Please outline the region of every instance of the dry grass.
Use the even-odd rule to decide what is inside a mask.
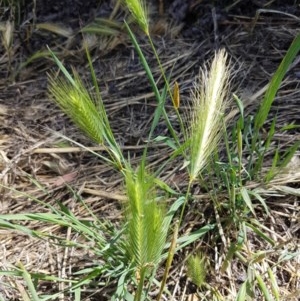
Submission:
[[[21,69],[14,81],[2,78],[0,82],[0,172],[0,214],[42,211],[41,205],[25,195],[29,195],[55,207],[58,199],[79,217],[89,219],[87,212],[66,185],[70,185],[83,198],[97,216],[118,224],[122,214],[121,204],[124,199],[124,190],[120,176],[91,154],[64,140],[54,133],[58,132],[87,146],[92,144],[67,119],[49,99],[46,92],[46,71],[55,65],[44,57]],[[300,21],[285,15],[281,16],[270,14],[266,17],[262,14],[253,27],[254,17],[235,15],[222,24],[217,36],[213,36],[213,31],[200,41],[191,41],[180,36],[175,40],[166,27],[167,32],[154,38],[163,66],[168,71],[172,70],[172,81],[180,83],[182,111],[189,105],[189,90],[200,65],[211,55],[214,39],[224,46],[238,65],[237,76],[239,84],[236,88],[244,97],[247,115],[253,112],[261,99],[263,89],[276,69],[288,46],[298,31]],[[241,283],[246,279],[248,263],[253,263],[264,274],[269,266],[274,268],[276,279],[282,293],[286,296],[286,300],[296,300],[300,289],[300,256],[278,263],[279,259],[293,252],[299,252],[300,234],[299,196],[300,166],[298,152],[289,167],[282,171],[267,186],[254,182],[247,185],[255,189],[265,198],[271,213],[267,219],[262,208],[257,207],[257,219],[276,243],[273,247],[249,233],[247,248],[243,248],[240,253],[246,260],[245,266],[234,260],[232,266],[222,272],[220,265],[230,244],[228,233],[234,229],[219,229],[219,233],[226,232],[227,237],[216,237],[216,232],[184,251],[204,250],[210,255],[211,273],[207,282],[226,296],[234,295]],[[118,37],[109,38],[105,37],[93,52],[93,58],[104,101],[113,130],[124,151],[130,152],[132,164],[140,157],[146,139],[150,120],[156,104],[144,73],[125,34],[121,33]],[[28,271],[41,272],[62,277],[70,277],[74,271],[91,265],[100,258],[73,247],[63,248],[55,244],[55,239],[43,241],[5,229],[0,229],[0,269],[6,270],[21,261]],[[293,122],[299,124],[300,91],[299,86],[300,64],[295,64],[290,70],[276,99],[270,115],[270,122],[277,113],[277,131],[274,142],[282,151],[300,138],[299,129],[287,132],[279,129]],[[214,209],[207,194],[194,186],[195,202],[191,204],[185,218],[182,233],[187,233],[208,223],[214,214]],[[183,252],[176,255],[168,285],[177,300],[190,300],[193,293],[190,283],[184,276]],[[76,46],[75,41],[80,43],[81,37],[77,35],[56,46],[65,63],[75,65],[82,76],[88,78],[87,70],[83,56],[83,49]],[[159,176],[170,185],[182,191],[186,190],[188,177],[172,164]],[[20,288],[25,285],[20,279],[14,280],[0,276],[0,293],[10,300],[18,300]],[[77,241],[82,239],[78,234],[56,226],[50,227],[36,221],[29,226],[40,231],[46,231],[69,240]],[[157,166],[168,157],[168,147],[161,145],[150,150],[150,161],[152,166]],[[22,47],[16,41],[12,65],[16,66],[27,58],[22,54]],[[100,291],[87,291],[88,300],[95,300],[110,294],[110,287]],[[0,74],[5,75],[8,59],[3,50],[0,54]],[[48,292],[65,289],[61,283],[51,288],[46,280],[39,289]],[[140,41],[150,64],[155,65],[152,53],[147,53],[148,47]],[[164,135],[167,131],[163,123],[156,134]],[[170,119],[176,123],[176,116],[172,111],[170,101]],[[57,152],[52,148],[65,146],[65,152]],[[262,257],[256,260],[256,252],[265,251]],[[160,73],[158,68],[154,73],[157,79]]]

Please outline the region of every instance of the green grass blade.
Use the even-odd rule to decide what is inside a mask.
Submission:
[[[231,243],[229,249],[227,253],[224,261],[221,267],[221,272],[224,273],[225,273],[226,269],[227,269],[231,262],[233,257],[237,251],[241,249],[241,245],[235,242],[233,243]]]
[[[50,48],[47,46],[48,49],[51,55],[55,62],[68,80],[73,86],[77,88],[76,82],[74,80],[72,76],[67,70],[61,62],[54,53],[55,52],[52,52]]]
[[[289,69],[290,66],[300,49],[300,35],[299,33],[293,41],[281,63],[277,70],[273,76],[260,107],[255,119],[254,125],[257,132],[261,128],[266,120],[273,102],[276,94],[280,86],[285,75]]]
[[[255,217],[255,213],[251,199],[251,198],[246,188],[244,187],[242,187],[240,191],[242,197],[245,203],[250,210]]]
[[[252,224],[247,222],[245,223],[246,227],[247,227],[251,229],[259,236],[264,240],[269,243],[273,246],[275,245],[275,244],[274,240],[273,240],[257,227],[255,226],[257,225],[252,225]],[[259,223],[257,221],[252,219],[252,222],[255,224]],[[259,226],[258,224],[257,226]]]
[[[240,114],[241,119],[244,120],[244,105],[242,101],[237,95],[233,93],[233,97],[238,107]]]
[[[33,283],[30,275],[26,270],[22,263],[19,263],[19,267],[22,271],[22,275],[27,285],[31,295],[32,301],[40,301],[41,299],[39,298]]]
[[[168,229],[170,225],[174,215],[180,207],[181,206],[183,205],[185,198],[184,196],[181,196],[174,202],[169,210],[166,215],[164,219],[164,228]]]
[[[18,75],[21,70],[27,66],[32,63],[36,60],[42,59],[49,58],[51,55],[48,50],[40,50],[36,52],[31,56],[24,62],[20,64],[16,72],[15,76]]]
[[[139,56],[141,62],[143,66],[148,78],[156,98],[159,103],[161,102],[161,96],[158,89],[152,74],[151,70],[143,53],[133,33],[127,23],[125,21],[125,25],[130,37]]]
[[[8,219],[7,215],[3,215],[1,216],[0,217],[0,228],[16,230],[17,231],[19,231],[33,237],[43,237],[44,235],[43,233],[35,230],[32,230],[28,228],[25,226],[20,225],[16,223],[11,223],[8,221],[6,220]],[[20,218],[19,220],[23,220],[23,219]],[[24,220],[28,220],[29,219],[24,219]]]
[[[276,278],[271,268],[268,268],[268,273],[270,281],[272,291],[275,297],[275,299],[276,301],[280,301],[279,287],[278,286]]]
[[[255,276],[259,286],[265,298],[264,300],[269,301],[274,301],[269,292],[267,287],[262,278],[258,273],[255,273]]]
[[[81,288],[77,288],[74,292],[74,294],[75,300],[73,301],[81,301]]]
[[[182,249],[186,246],[189,245],[197,240],[208,232],[214,229],[215,228],[215,224],[207,224],[201,228],[185,236],[182,236],[178,238],[177,242],[178,244],[177,251]]]
[[[86,54],[88,61],[89,66],[91,74],[92,81],[96,92],[97,105],[100,106],[100,105],[103,106],[102,98],[101,95],[99,87],[97,80],[97,78],[94,67],[93,66],[91,57],[87,46],[85,45]]]
[[[272,164],[264,179],[265,182],[267,183],[275,177],[278,172],[278,168],[277,168],[279,157],[279,150],[278,147],[275,151],[272,161]]]
[[[167,88],[165,85],[165,87],[160,98],[159,103],[155,111],[153,120],[151,126],[148,139],[151,140],[153,133],[164,111],[164,109],[167,93]]]
[[[271,214],[269,212],[269,211],[268,207],[264,199],[255,191],[250,191],[250,195],[254,196],[262,205],[264,208],[267,215]]]
[[[279,166],[279,169],[285,168],[291,160],[296,152],[297,151],[299,150],[300,145],[300,141],[297,141],[296,143],[289,148],[287,150],[283,156],[283,159]]]
[[[268,132],[268,135],[266,140],[262,149],[262,151],[258,150],[257,149],[258,158],[253,169],[252,174],[254,176],[258,174],[261,169],[262,169],[265,156],[265,155],[269,150],[270,146],[276,130],[275,128],[277,119],[275,118],[274,118],[271,124],[270,129]]]
[[[125,21],[125,25],[136,50],[146,73],[149,81],[158,103],[158,107],[156,110],[155,115],[154,124],[156,127],[155,123],[157,123],[162,114],[164,118],[168,128],[172,136],[179,146],[179,141],[177,136],[170,122],[167,114],[164,107],[164,103],[166,98],[167,90],[167,85],[165,88],[161,96],[157,86],[150,68],[144,55],[133,33],[127,23]],[[151,135],[153,132],[155,127],[153,125],[151,128]]]
[[[243,283],[240,288],[237,296],[236,301],[245,301],[246,299],[247,285],[247,281]]]

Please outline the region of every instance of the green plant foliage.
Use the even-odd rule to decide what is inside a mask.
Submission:
[[[257,177],[259,173],[262,168],[262,163],[264,160],[266,152],[267,152],[273,137],[275,128],[275,123],[274,121],[268,133],[267,140],[265,141],[261,140],[260,131],[266,121],[272,105],[275,99],[278,89],[279,89],[285,75],[289,69],[293,61],[298,53],[300,49],[300,34],[298,34],[293,41],[288,50],[281,63],[276,71],[273,76],[270,82],[267,90],[261,103],[258,111],[255,116],[254,120],[252,140],[251,145],[251,155],[248,166],[248,169],[253,178]],[[266,179],[267,180],[271,179],[273,174],[269,174]]]
[[[155,191],[154,178],[149,175],[142,164],[135,173],[128,169],[125,174],[125,181],[128,200],[126,207],[126,216],[128,224],[128,243],[127,248],[136,271],[136,275],[138,284],[138,289],[136,295],[135,300],[140,300],[145,279],[150,273],[156,269],[158,264],[162,258],[162,252],[165,245],[168,228],[164,226],[165,211],[163,204],[157,202]]]
[[[53,75],[49,75],[49,89],[50,93],[56,102],[61,108],[82,131],[95,142],[101,145],[107,146],[107,151],[113,161],[110,161],[104,158],[104,160],[108,161],[121,171],[127,164],[124,158],[120,147],[114,138],[102,99],[89,53],[87,52],[87,57],[89,64],[93,82],[96,92],[93,96],[84,84],[75,70],[73,68],[73,76],[71,75],[52,51],[50,50],[51,55],[61,71],[64,74],[65,78],[58,78]]]
[[[126,188],[128,199],[128,204],[126,207],[126,213],[128,224],[128,249],[137,268],[141,269],[145,267],[155,267],[161,258],[162,251],[165,245],[167,230],[163,227],[165,214],[164,206],[156,201],[154,179],[140,166],[137,172],[127,171],[125,175]]]
[[[73,83],[62,78],[56,78],[56,79],[52,76],[49,77],[49,90],[52,95],[57,103],[66,114],[76,123],[79,128],[83,131],[94,141],[99,144],[103,144],[104,142],[103,131],[104,133],[103,115],[97,109],[91,94],[87,90],[76,72],[74,70],[74,76]]]
[[[273,76],[266,92],[264,98],[256,115],[254,124],[256,132],[261,129],[266,120],[275,97],[285,75],[300,49],[300,34],[298,34],[290,46],[286,54],[277,70]]]
[[[206,278],[206,266],[205,262],[206,260],[204,255],[200,253],[199,254],[190,256],[187,261],[187,273],[193,283],[199,287],[197,288],[201,288],[205,282]]]
[[[0,227],[24,233],[34,238],[54,240],[60,247],[74,247],[91,252],[101,260],[101,264],[83,268],[72,274],[77,278],[67,279],[28,272],[22,264],[10,271],[0,271],[0,275],[22,277],[28,287],[21,293],[23,300],[57,300],[59,293],[48,297],[36,292],[36,284],[40,280],[67,282],[74,300],[80,300],[83,289],[97,279],[105,279],[97,285],[104,287],[113,282],[116,286],[111,300],[126,300],[131,301],[150,300],[149,291],[154,285],[159,287],[158,300],[167,292],[166,283],[174,254],[188,246],[198,243],[207,233],[212,234],[212,244],[221,237],[225,251],[220,272],[225,273],[230,269],[232,260],[240,260],[244,266],[248,265],[247,277],[235,294],[236,300],[254,299],[256,291],[267,300],[280,300],[280,292],[271,266],[262,273],[256,266],[267,255],[267,251],[251,253],[247,238],[251,235],[275,249],[276,241],[268,229],[256,216],[270,216],[268,205],[258,190],[248,185],[249,180],[271,181],[281,168],[285,168],[298,149],[300,142],[296,143],[281,154],[279,148],[274,151],[272,165],[265,175],[261,175],[265,157],[271,147],[276,131],[277,119],[273,119],[267,134],[261,136],[261,130],[266,121],[277,92],[286,73],[300,48],[300,34],[296,37],[270,83],[267,91],[256,115],[245,117],[243,102],[234,94],[239,115],[229,132],[225,112],[229,104],[229,83],[231,79],[231,70],[225,50],[216,52],[210,66],[204,66],[195,80],[187,122],[183,122],[180,115],[179,86],[175,83],[175,97],[171,92],[171,75],[166,75],[150,36],[148,19],[145,2],[137,0],[123,0],[135,20],[147,37],[160,69],[163,86],[161,90],[135,36],[126,22],[125,26],[143,67],[157,102],[157,106],[150,126],[147,144],[136,169],[129,160],[124,158],[121,147],[114,137],[101,95],[91,57],[87,49],[86,53],[92,80],[91,84],[84,82],[74,68],[70,73],[56,55],[50,51],[37,53],[27,60],[24,66],[37,58],[51,56],[62,75],[49,74],[49,93],[65,114],[94,142],[103,147],[105,155],[93,153],[120,173],[123,178],[127,198],[124,204],[124,219],[120,228],[98,218],[79,195],[70,188],[75,198],[87,212],[92,220],[80,219],[66,206],[58,201],[53,207],[37,199],[31,199],[42,205],[47,212],[0,215]],[[212,204],[213,212],[197,230],[183,234],[181,228],[184,218],[185,208],[189,201],[198,202],[192,188],[196,183],[207,192],[206,197]],[[207,257],[203,252],[187,257],[187,275],[200,290],[211,289],[214,300],[225,300],[216,289],[212,289],[206,282],[208,272]],[[186,169],[188,178],[186,191],[179,191],[168,182],[158,178],[166,165],[179,156],[184,162],[182,169]],[[149,142],[166,144],[172,153],[167,161],[151,172],[146,168]],[[35,221],[70,229],[90,244],[81,243],[56,236],[24,225]],[[98,18],[93,24],[82,29],[82,33],[97,33],[115,36],[124,28],[118,22]],[[180,129],[180,135],[174,129],[165,107],[168,97],[172,100]],[[170,133],[155,138],[155,130],[162,117]],[[38,27],[67,36],[74,34],[47,23]],[[227,158],[218,153],[218,145],[224,137]],[[162,279],[155,279],[157,270],[165,259],[166,263]],[[286,260],[299,255],[287,253],[281,260]],[[40,183],[32,178],[32,183],[46,191]],[[299,195],[295,188],[286,187],[292,194]],[[168,232],[174,233],[168,242]],[[11,5],[15,5],[15,1],[7,1]],[[176,199],[168,203],[170,196]],[[65,138],[81,147],[86,147]],[[286,128],[297,128],[296,124]],[[262,210],[257,214],[257,208]]]

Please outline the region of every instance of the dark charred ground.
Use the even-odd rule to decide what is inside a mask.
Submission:
[[[14,21],[15,25],[11,49],[0,48],[0,148],[1,152],[0,167],[2,184],[40,199],[53,205],[59,199],[79,216],[86,217],[86,213],[67,188],[64,181],[80,193],[99,218],[105,218],[117,224],[121,221],[120,204],[123,194],[121,177],[92,155],[85,152],[57,153],[49,149],[67,143],[54,132],[58,132],[87,146],[93,145],[64,115],[49,98],[47,91],[47,72],[56,72],[57,68],[47,52],[47,46],[53,50],[69,69],[73,65],[83,78],[90,79],[83,43],[83,35],[88,42],[104,101],[116,137],[133,162],[138,162],[156,104],[144,72],[122,23],[123,19],[128,17],[121,8],[115,11],[116,1],[36,1],[22,1],[19,10],[4,10],[0,22]],[[180,85],[183,113],[189,102],[190,90],[201,66],[218,48],[225,47],[235,65],[235,77],[232,84],[234,90],[244,101],[247,115],[253,114],[258,106],[266,86],[300,28],[300,6],[298,1],[176,1],[165,1],[163,6],[157,1],[149,1],[151,26],[151,34],[167,74],[172,74],[171,83],[177,81]],[[3,269],[21,260],[29,271],[51,271],[55,274],[59,274],[61,262],[72,272],[94,264],[99,259],[79,251],[62,257],[57,254],[65,254],[62,248],[47,245],[46,250],[43,242],[6,230],[0,230],[1,245],[5,251],[0,257]],[[300,93],[299,88],[300,68],[297,62],[291,68],[277,97],[270,115],[270,122],[277,115],[277,128],[293,123],[299,124]],[[267,201],[273,213],[270,223],[283,241],[293,240],[296,247],[299,241],[299,220],[295,223],[290,217],[299,214],[299,201],[296,195],[286,196],[283,207],[269,194],[279,193],[274,182],[272,187],[264,187]],[[195,230],[214,220],[214,210],[206,193],[194,186],[194,194],[199,196],[199,200],[190,205],[182,232]],[[45,210],[28,198],[18,197],[9,189],[1,188],[0,213],[38,212]],[[185,252],[191,252],[198,246],[194,245],[176,256],[168,285],[171,290],[179,279],[182,287],[176,294],[181,295],[186,284],[185,275],[180,272]],[[183,162],[178,162],[178,167],[170,166],[160,177],[171,186],[185,192],[186,186],[186,175],[178,170]],[[94,24],[99,25],[99,18],[111,18],[119,26],[114,35],[90,34],[80,32]],[[245,279],[240,267],[231,279],[212,274],[207,281],[227,295],[226,287],[231,283],[238,285]],[[136,26],[132,25],[156,78],[161,75],[145,38]],[[276,134],[274,144],[278,145],[282,151],[299,139],[299,130]],[[154,168],[170,155],[167,146],[160,145],[150,150],[149,161]],[[87,300],[107,300],[113,286],[103,289],[95,287],[87,293]],[[278,183],[295,188],[299,187],[299,163],[295,163],[295,176],[288,175]],[[286,269],[283,273],[277,275],[281,287],[287,288],[293,273]],[[40,290],[49,293],[63,288],[42,282]],[[18,300],[18,293],[13,290],[0,290],[1,294],[5,293],[7,300]],[[221,249],[220,238],[207,236],[204,241],[204,245],[211,243]],[[167,129],[162,121],[156,130],[156,135],[167,135]],[[176,124],[176,116],[169,101],[167,107],[172,121]],[[56,32],[48,30],[39,25],[44,24],[56,24]],[[254,249],[264,250],[263,242],[253,241]],[[65,232],[57,226],[52,229],[53,233],[64,236]],[[262,222],[265,218],[262,209],[257,218]],[[34,181],[46,188],[47,192],[37,188]],[[31,226],[41,229],[45,225],[35,224]],[[187,295],[193,292],[193,288],[188,286]],[[212,263],[214,254],[211,250]]]

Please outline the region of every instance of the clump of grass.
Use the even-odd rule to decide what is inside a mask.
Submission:
[[[136,0],[124,0],[125,4],[142,30],[149,38],[150,44],[158,61],[165,83],[164,90],[160,92],[151,71],[139,45],[128,25],[127,29],[141,60],[157,100],[158,104],[149,134],[149,142],[161,116],[165,119],[170,133],[175,141],[175,152],[173,157],[181,155],[188,160],[186,165],[189,177],[189,182],[185,195],[178,197],[170,209],[166,211],[165,196],[159,198],[155,187],[159,180],[146,169],[147,147],[137,169],[132,167],[129,160],[125,159],[111,129],[88,52],[87,55],[90,66],[95,94],[91,93],[75,71],[71,75],[53,53],[51,53],[64,77],[49,76],[49,91],[57,103],[73,122],[95,142],[105,146],[110,157],[100,156],[103,160],[117,168],[123,175],[128,199],[125,205],[125,220],[123,229],[108,234],[112,239],[108,240],[102,233],[107,234],[108,228],[103,224],[90,212],[96,222],[101,225],[98,230],[93,223],[78,220],[69,209],[60,204],[60,211],[53,208],[51,213],[12,215],[0,218],[1,226],[25,232],[33,236],[44,238],[48,235],[13,224],[14,220],[24,220],[31,221],[38,220],[71,228],[84,236],[87,240],[96,242],[93,252],[105,261],[104,267],[85,269],[79,275],[87,273],[83,280],[77,282],[70,288],[74,291],[100,275],[118,278],[118,285],[114,300],[146,300],[149,289],[155,282],[154,278],[156,270],[163,259],[167,258],[166,269],[159,289],[158,300],[162,295],[174,252],[194,242],[213,228],[222,229],[221,221],[216,217],[218,227],[210,224],[186,236],[177,238],[192,185],[201,177],[204,170],[209,166],[211,155],[214,154],[223,133],[225,110],[228,106],[229,82],[231,78],[230,68],[225,50],[217,51],[210,67],[204,67],[195,82],[188,123],[181,127],[186,127],[184,135],[185,141],[181,143],[168,118],[164,106],[168,92],[177,114],[180,103],[179,98],[179,87],[175,84],[174,95],[170,91],[169,80],[166,76],[152,42],[149,31],[149,22],[144,2]],[[238,197],[243,198],[251,213],[255,215],[249,192],[242,187],[242,177],[241,173],[242,163],[244,119],[242,109],[241,116],[237,124],[236,131],[238,165],[237,169],[231,159],[229,143],[225,141],[230,162],[223,169],[214,161],[212,167],[224,180],[232,206],[235,208]],[[239,239],[228,248],[224,238],[227,254],[220,271],[226,271],[235,255],[243,260],[243,265],[247,263],[241,253],[246,240],[247,232],[251,230],[264,240],[274,246],[275,242],[263,233],[264,229],[258,221],[251,220],[243,213],[236,220],[240,228]],[[204,253],[188,258],[188,274],[194,283],[201,288],[205,286],[206,272]],[[257,136],[267,116],[276,91],[268,94],[255,119],[254,126]],[[174,215],[182,206],[179,223],[175,223],[173,238],[169,246],[166,241]],[[253,274],[264,296],[268,299],[270,294],[260,275],[254,270]],[[253,285],[253,277],[249,277],[238,294],[238,300],[244,300],[247,296],[246,285]],[[20,265],[25,280],[29,283],[31,294],[38,300],[34,285],[27,273]],[[272,81],[276,90],[284,75],[281,73],[279,79]],[[134,285],[134,295],[128,292],[129,283]],[[291,54],[294,58],[298,46],[294,46]],[[65,241],[61,244],[73,246],[73,242]],[[274,294],[277,301],[279,294],[276,289]],[[219,205],[213,197],[213,205]],[[285,64],[282,72],[287,70],[287,64]],[[232,210],[237,217],[240,212]],[[149,280],[145,291],[145,280]],[[163,253],[169,247],[169,254]],[[215,188],[214,197],[219,192]],[[217,300],[221,300],[217,292]],[[167,183],[161,183],[165,188]],[[269,276],[274,278],[270,271]],[[290,56],[288,62],[292,62]],[[216,215],[219,209],[215,209]]]
[[[166,239],[169,228],[170,216],[166,214],[162,200],[158,204],[155,188],[155,177],[151,175],[147,172],[145,167],[146,161],[146,156],[143,157],[141,164],[137,171],[132,168],[130,162],[124,159],[120,148],[116,142],[107,117],[90,59],[89,54],[87,53],[95,88],[95,96],[92,96],[80,79],[77,73],[74,70],[72,75],[68,72],[55,55],[51,52],[52,56],[58,65],[65,78],[49,76],[49,89],[50,93],[54,99],[66,114],[73,120],[75,124],[93,140],[97,143],[106,146],[112,160],[107,160],[104,156],[103,158],[106,162],[118,167],[124,177],[125,184],[128,200],[125,205],[125,214],[127,222],[124,233],[126,234],[126,243],[125,243],[131,266],[135,271],[134,275],[136,279],[137,287],[134,300],[142,300],[142,296],[145,279],[151,276],[158,266],[158,264],[162,259],[162,253],[166,243]]]

